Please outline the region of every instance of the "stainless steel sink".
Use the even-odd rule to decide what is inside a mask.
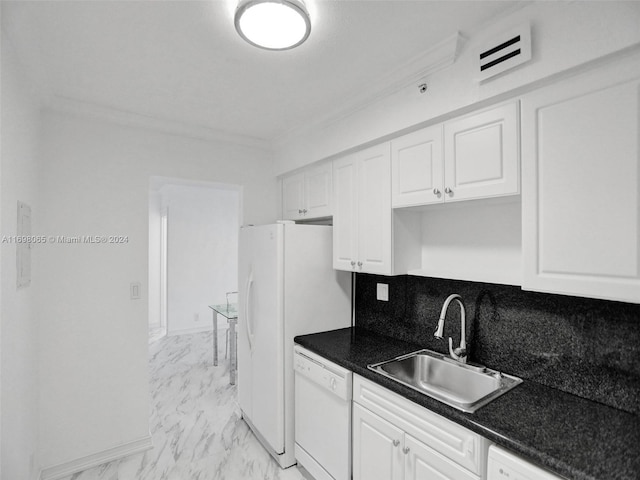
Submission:
[[[424,394],[465,412],[472,413],[522,382],[520,378],[504,374],[484,367],[471,364],[463,364],[441,354],[428,350],[422,350],[376,364],[368,365],[369,369]]]

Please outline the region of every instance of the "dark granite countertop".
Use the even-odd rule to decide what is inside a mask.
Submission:
[[[635,415],[527,380],[518,386],[472,414],[462,412],[395,382],[367,369],[367,365],[387,360],[396,356],[420,350],[422,346],[384,336],[356,327],[295,337],[295,342],[314,352],[427,408],[475,432],[532,462],[557,474],[573,480],[640,480],[640,417]]]

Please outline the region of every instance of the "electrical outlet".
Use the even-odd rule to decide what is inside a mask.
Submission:
[[[377,300],[384,301],[388,301],[388,284],[377,283]]]

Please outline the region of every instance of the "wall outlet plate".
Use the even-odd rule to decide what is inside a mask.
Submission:
[[[139,282],[131,282],[130,287],[130,298],[133,300],[142,298],[141,297],[141,283]]]
[[[384,301],[388,301],[388,284],[377,283],[377,300]]]

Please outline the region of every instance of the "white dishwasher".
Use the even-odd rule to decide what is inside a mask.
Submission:
[[[349,480],[351,476],[351,418],[352,372],[343,368],[296,344],[294,348],[295,393],[295,459],[303,467],[317,480]]]
[[[562,480],[561,478],[528,462],[513,454],[499,447],[492,445],[489,449],[488,457],[487,480]]]

